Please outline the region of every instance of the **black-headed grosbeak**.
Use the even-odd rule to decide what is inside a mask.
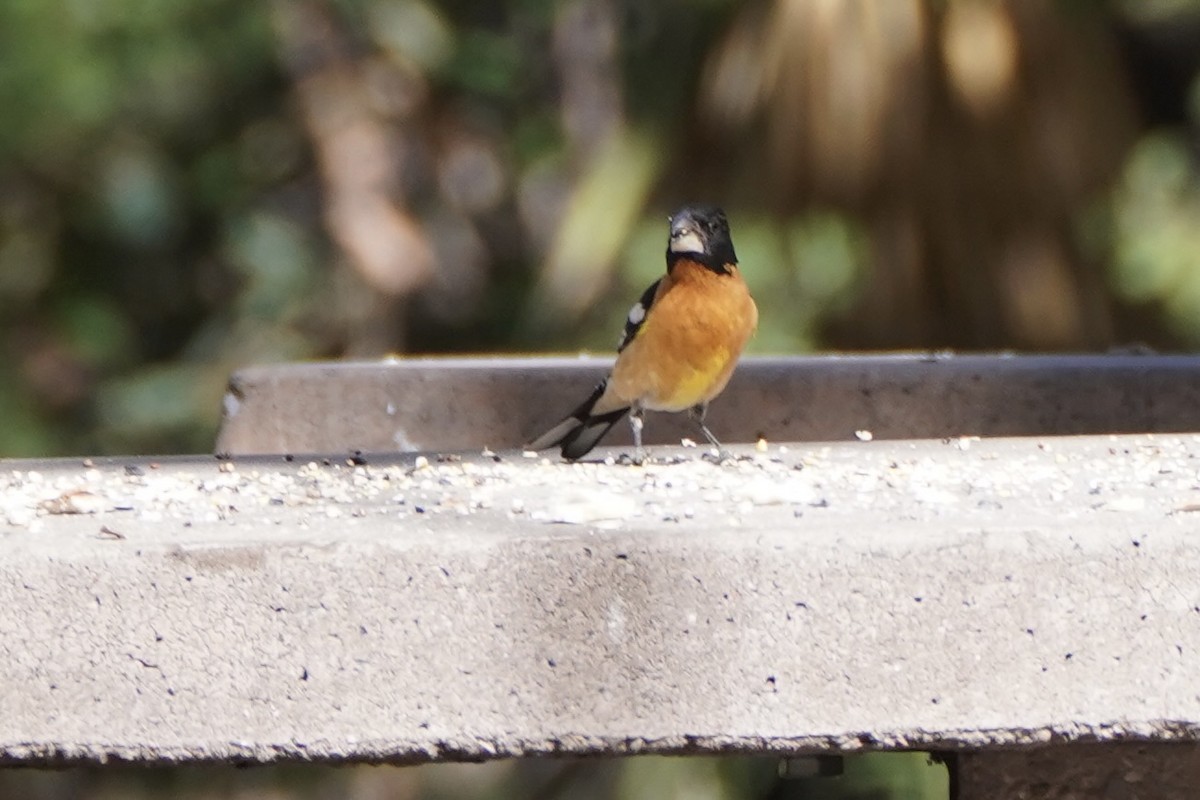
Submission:
[[[595,388],[590,397],[566,418],[527,446],[535,451],[560,444],[562,456],[573,461],[587,454],[623,415],[629,412],[638,463],[643,460],[642,434],[644,410],[689,412],[710,444],[720,452],[722,446],[704,423],[707,404],[724,389],[747,342],[757,327],[758,311],[740,272],[725,213],[716,207],[688,206],[672,215],[666,257],[667,273],[648,288],[628,314],[612,373]]]

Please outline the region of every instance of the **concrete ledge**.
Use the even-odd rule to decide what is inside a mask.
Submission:
[[[846,441],[863,429],[880,439],[941,438],[964,435],[1015,436],[1200,431],[1200,356],[943,356],[897,355],[746,359],[710,412],[710,426],[723,441]],[[487,359],[410,360],[374,363],[326,363],[257,367],[239,371],[231,380],[217,451],[232,454],[426,451],[518,447],[569,412],[608,370],[610,359]],[[697,433],[684,416],[655,414],[648,419],[646,433],[649,443],[676,443]],[[617,426],[607,443],[628,445],[628,426]]]
[[[1080,743],[1189,743],[1200,735],[1200,512],[1200,440],[1193,436],[854,443],[741,452],[742,460],[717,467],[680,448],[659,448],[658,462],[642,469],[597,463],[566,466],[517,456],[317,465],[275,460],[135,462],[5,462],[0,473],[0,757],[3,763],[272,761],[280,760],[409,762],[550,754],[859,752],[865,749],[1008,750]]]

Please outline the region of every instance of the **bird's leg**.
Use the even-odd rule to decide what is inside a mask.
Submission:
[[[644,424],[643,416],[644,412],[640,406],[636,405],[630,409],[629,418],[635,445],[635,449],[634,464],[639,465],[643,464],[645,460],[645,454],[642,443],[642,432]]]
[[[707,404],[702,403],[692,407],[689,411],[689,416],[696,421],[702,432],[709,443],[713,447],[718,463],[723,462],[732,458],[731,454],[725,449],[709,429],[705,423],[705,417],[707,408]]]

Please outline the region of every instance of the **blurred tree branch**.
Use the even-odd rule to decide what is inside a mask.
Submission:
[[[359,308],[342,308],[343,317],[358,320],[357,333],[346,342],[348,353],[376,352],[400,345],[397,318],[403,311],[391,298],[403,298],[428,281],[435,266],[434,251],[423,228],[404,207],[398,174],[409,134],[404,125],[383,119],[372,105],[367,62],[345,32],[331,5],[323,0],[279,0],[272,5],[274,22],[285,64],[291,73],[296,100],[316,153],[322,187],[322,201],[327,230],[346,256],[346,261],[375,294],[353,293],[350,304]],[[372,313],[362,314],[364,304]]]
[[[872,256],[858,305],[827,330],[841,347],[1097,348],[1113,342],[1111,311],[1101,272],[1081,258],[1074,244],[1074,214],[1112,182],[1135,135],[1133,103],[1112,38],[1099,14],[1069,14],[1053,4],[980,0],[946,4],[917,0],[889,3],[779,1],[746,7],[709,60],[699,104],[711,138],[725,151],[737,148],[733,169],[752,169],[772,209],[785,216],[810,207],[831,207],[864,221],[870,234]]]

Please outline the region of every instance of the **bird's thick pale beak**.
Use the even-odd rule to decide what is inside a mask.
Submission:
[[[685,215],[680,215],[671,221],[669,245],[670,252],[681,253],[702,253],[706,251],[703,240],[690,217]]]

